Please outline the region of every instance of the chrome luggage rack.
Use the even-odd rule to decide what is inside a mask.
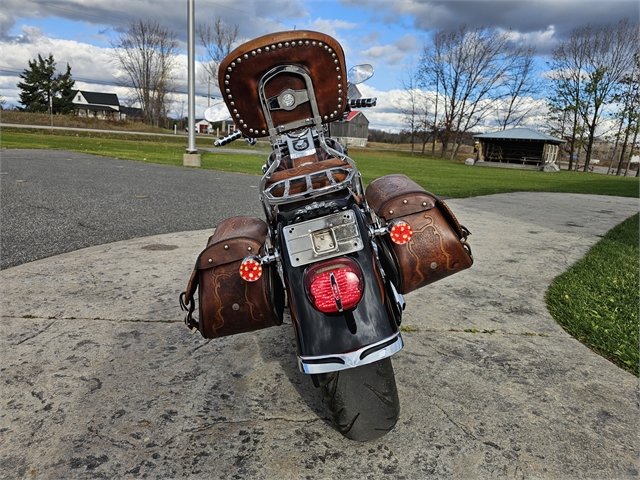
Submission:
[[[347,188],[351,185],[356,172],[352,168],[342,167],[333,167],[328,169],[322,170],[308,174],[285,179],[274,183],[264,190],[264,199],[272,205],[278,205],[294,202],[305,199],[314,198]],[[304,187],[302,192],[292,194],[290,193],[292,185]],[[314,188],[314,184],[320,183],[324,180],[328,180],[329,184]],[[344,179],[340,181],[336,181],[335,175],[345,175]],[[281,195],[275,194],[279,191],[283,191]]]
[[[267,218],[272,218],[274,206],[290,203],[321,196],[345,189],[350,189],[355,195],[364,199],[364,189],[360,172],[355,162],[350,157],[328,146],[324,138],[322,121],[315,94],[312,80],[307,70],[297,65],[279,65],[264,74],[259,83],[259,96],[264,117],[268,128],[269,138],[275,157],[266,170],[260,184],[260,196]],[[306,148],[288,148],[288,155],[293,156],[293,152],[298,152],[300,158],[309,154],[308,148],[314,145],[323,150],[329,157],[342,160],[345,164],[277,181],[267,187],[268,181],[282,163],[282,153],[277,136],[290,132],[308,130]],[[284,89],[278,96],[269,98],[266,92],[267,84],[281,75],[286,75],[300,78],[304,83],[305,88],[301,90]],[[276,125],[270,112],[278,110],[290,111],[307,102],[310,104],[311,116],[307,118],[299,118],[294,121],[281,125]],[[303,190],[292,195],[291,191],[294,186]],[[346,176],[340,182],[334,177],[338,174]],[[314,180],[316,185],[320,184],[323,186],[314,187]]]
[[[327,153],[330,157],[339,159],[345,162],[345,166],[337,166],[277,181],[267,187],[268,181],[277,170],[281,162],[280,152],[276,149],[276,159],[269,165],[260,182],[260,196],[267,218],[271,218],[273,212],[272,207],[311,198],[315,198],[345,189],[350,189],[354,195],[364,199],[364,189],[360,172],[354,160],[347,155],[332,148],[327,145],[321,132],[318,132],[319,147]],[[301,192],[290,194],[292,186],[304,188]],[[345,175],[344,179],[340,181],[336,180],[335,175]],[[314,179],[317,183],[326,183],[322,187],[314,187]],[[363,200],[363,207],[368,210],[365,200]],[[281,189],[282,194],[278,194]],[[328,180],[329,184],[325,185]]]

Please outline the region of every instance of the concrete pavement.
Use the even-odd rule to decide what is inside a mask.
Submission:
[[[297,371],[292,325],[216,340],[205,340],[184,328],[177,298],[184,288],[195,259],[212,229],[139,238],[86,248],[0,271],[2,377],[0,427],[0,478],[191,478],[312,479],[535,478],[636,478],[638,474],[638,379],[612,365],[566,334],[549,316],[543,298],[550,281],[584,255],[603,233],[638,210],[638,199],[578,195],[517,193],[448,201],[461,222],[474,233],[470,239],[476,262],[471,269],[408,295],[404,324],[415,328],[403,336],[407,347],[393,358],[402,409],[397,428],[379,441],[363,444],[346,441],[330,427],[321,399],[309,380]]]

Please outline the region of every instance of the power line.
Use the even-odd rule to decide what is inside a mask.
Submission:
[[[51,8],[90,17],[96,18],[101,20],[100,24],[105,24],[104,20],[108,20],[111,22],[118,23],[123,25],[127,25],[129,23],[123,21],[112,18],[106,17],[103,15],[98,15],[92,14],[78,10],[63,7],[56,5],[52,5],[51,2],[38,1],[34,0],[26,0],[27,2],[38,4],[44,7]]]
[[[129,21],[120,20],[102,15],[93,14],[80,10],[51,4],[51,2],[34,0],[25,0],[27,1],[44,7],[58,10],[82,16],[95,18],[101,21],[99,22],[94,22],[102,25],[107,25],[110,23],[114,23],[122,25],[129,25]],[[217,7],[233,11],[259,19],[264,20],[269,20],[273,21],[273,19],[257,15],[253,13],[218,3],[206,0],[199,0],[199,3],[205,3]],[[177,37],[181,40],[186,40],[186,35],[177,34]]]
[[[267,20],[272,20],[270,19],[265,17],[259,16],[253,13],[247,12],[242,10],[217,3],[206,0],[198,0],[202,3],[205,3],[230,10],[231,10],[260,19]]]
[[[73,80],[88,83],[102,84],[105,85],[120,86],[114,81],[106,81],[91,79],[76,77],[72,76]],[[20,74],[24,72],[24,70],[19,70],[14,68],[8,67],[0,66],[0,73],[4,72],[11,74]],[[10,75],[13,76],[15,75]]]
[[[76,77],[71,77],[75,81],[92,84],[110,86],[126,88],[131,88],[124,85],[120,84],[114,81],[102,80],[91,79]],[[0,73],[9,73],[11,77],[23,72],[23,70],[18,70],[13,68],[0,66]],[[188,93],[186,88],[179,87],[178,89],[173,90],[169,90],[168,93],[175,94],[180,94],[187,95]],[[198,94],[196,93],[197,96],[203,98],[207,98],[207,95],[202,93]],[[211,95],[210,98],[214,99],[220,97],[215,95]]]

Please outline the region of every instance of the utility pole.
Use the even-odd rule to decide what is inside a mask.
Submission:
[[[194,0],[188,0],[188,71],[188,147],[186,152],[183,156],[183,166],[201,166],[201,156],[197,153],[197,149],[195,143],[195,36],[194,32],[195,16]]]

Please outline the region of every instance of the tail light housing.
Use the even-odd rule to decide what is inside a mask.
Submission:
[[[357,263],[348,256],[315,265],[306,271],[304,283],[307,295],[313,306],[318,310],[327,314],[335,314],[355,308],[362,298],[364,287],[363,275]]]
[[[239,269],[239,273],[242,279],[248,282],[254,282],[260,279],[262,275],[262,267],[259,258],[255,256],[251,256],[245,258],[242,262]]]
[[[411,226],[406,222],[402,220],[398,219],[391,222],[388,227],[389,234],[391,239],[395,244],[402,245],[407,243],[412,239],[413,233]]]

